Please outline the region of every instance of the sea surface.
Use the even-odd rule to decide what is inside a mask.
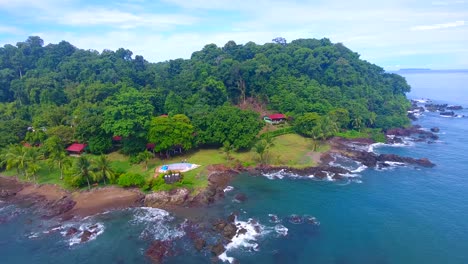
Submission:
[[[244,226],[248,232],[228,245],[228,250],[222,256],[227,263],[236,259],[241,263],[303,263],[358,264],[423,263],[427,264],[452,263],[468,263],[468,118],[445,118],[436,113],[425,112],[416,123],[427,129],[436,126],[440,128],[440,140],[432,144],[411,142],[397,146],[375,145],[372,150],[379,153],[391,153],[418,158],[426,157],[438,165],[433,168],[394,165],[384,170],[366,169],[349,161],[341,161],[341,165],[349,167],[355,171],[347,180],[338,182],[316,180],[312,177],[302,178],[282,173],[256,176],[239,174],[226,192],[226,199],[207,209],[193,209],[189,216],[201,222],[227,216],[232,212],[238,213],[237,223]],[[211,254],[207,251],[196,252],[184,231],[187,216],[157,209],[141,208],[110,212],[60,226],[57,222],[41,219],[30,210],[0,202],[0,263],[149,263],[144,252],[152,240],[175,240],[175,256],[166,258],[165,263],[210,263]],[[428,98],[437,103],[458,104],[468,108],[468,73],[430,74],[405,74],[413,89],[408,98]],[[65,236],[66,231],[72,226],[78,229],[93,228],[99,232],[88,242],[80,244],[77,236]],[[247,197],[242,203],[234,198],[241,193]],[[461,110],[458,114],[468,116],[468,110]]]

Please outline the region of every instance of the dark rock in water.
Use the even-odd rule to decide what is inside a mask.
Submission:
[[[244,228],[240,228],[242,229],[239,229],[237,233],[238,235],[242,235],[247,233],[247,230]]]
[[[205,240],[201,238],[197,238],[194,242],[194,245],[197,251],[201,251],[206,245],[206,241]]]
[[[89,240],[93,234],[93,233],[88,230],[85,230],[80,237],[80,242],[83,243],[89,241]]]
[[[228,223],[224,228],[222,234],[225,238],[230,240],[235,236],[237,232],[237,228],[235,224],[231,223]]]
[[[431,130],[431,132],[437,133],[441,130],[437,127],[433,127],[429,130]]]
[[[462,106],[456,105],[449,105],[451,106],[447,106],[446,109],[449,110],[462,110],[463,108]]]
[[[386,143],[389,144],[403,144],[404,142],[402,138],[400,137],[395,136],[393,137],[387,137],[386,139]]]
[[[236,200],[240,202],[245,202],[247,200],[247,196],[246,195],[242,193],[239,193],[235,195],[234,198]]]
[[[290,223],[295,224],[301,224],[305,221],[304,220],[301,216],[293,214],[294,215],[291,215],[288,219]]]
[[[220,232],[223,231],[225,227],[227,224],[227,222],[226,221],[222,219],[220,219],[216,220],[213,224],[213,230],[218,231],[216,232]]]
[[[443,116],[455,116],[455,113],[452,111],[443,111],[445,112],[441,112],[440,115]]]
[[[223,241],[218,241],[218,243],[211,247],[211,251],[213,255],[218,256],[222,254],[223,252],[224,254],[225,248],[222,242]]]
[[[228,216],[227,221],[227,222],[232,223],[234,223],[236,218],[236,214],[232,213]]]
[[[386,161],[403,163],[412,164],[416,164],[425,167],[433,167],[436,165],[430,161],[426,158],[416,159],[408,157],[403,157],[393,154],[382,154],[378,156],[378,161],[382,162],[386,162]]]
[[[439,111],[441,112],[445,111],[445,109],[449,106],[446,104],[426,104],[425,106],[428,111],[433,112]]]
[[[67,237],[75,235],[77,233],[78,233],[79,230],[73,227],[72,227],[68,229],[65,236],[67,236]]]
[[[163,262],[164,257],[173,255],[173,251],[171,249],[172,245],[172,241],[162,241],[158,240],[153,242],[147,250],[146,252],[146,256],[149,257],[153,264],[154,263],[159,264]]]

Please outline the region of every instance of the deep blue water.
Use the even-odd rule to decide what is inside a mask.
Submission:
[[[348,182],[331,182],[292,178],[272,179],[262,176],[239,175],[231,185],[235,188],[228,193],[225,200],[209,209],[198,209],[191,213],[201,220],[219,216],[226,216],[234,211],[239,213],[238,220],[242,223],[252,218],[259,222],[261,232],[239,247],[229,250],[227,256],[236,258],[242,263],[332,263],[336,264],[371,263],[387,264],[394,263],[468,263],[468,154],[468,118],[444,118],[435,113],[426,113],[415,123],[427,128],[436,126],[441,129],[440,140],[434,144],[418,143],[400,147],[380,146],[375,151],[414,157],[426,157],[438,165],[434,168],[398,167],[382,171],[367,169]],[[177,241],[178,255],[167,259],[166,263],[209,263],[210,254],[206,252],[196,253],[180,229],[185,217],[170,215],[156,209],[133,209],[92,217],[82,222],[69,224],[77,227],[97,224],[104,231],[92,241],[82,244],[69,245],[74,240],[63,236],[60,232],[44,233],[58,223],[38,219],[28,210],[0,203],[0,263],[148,263],[143,253],[150,240],[183,237]],[[410,74],[405,76],[412,86],[411,98],[424,97],[439,102],[468,106],[468,74]],[[288,219],[292,214],[314,216],[321,225],[305,223],[293,224]],[[248,196],[244,203],[234,202],[234,196],[240,192]],[[272,222],[269,214],[278,215],[278,221]],[[468,110],[462,110],[460,114],[468,115]]]

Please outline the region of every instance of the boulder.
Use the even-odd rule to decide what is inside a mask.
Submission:
[[[93,233],[88,230],[85,230],[80,237],[80,242],[83,243],[89,241],[89,240],[93,234]]]
[[[245,202],[247,200],[247,196],[246,195],[242,193],[239,193],[235,195],[234,198],[236,200],[239,202]]]
[[[225,252],[225,248],[222,242],[223,241],[218,241],[218,243],[211,247],[211,251],[213,255],[218,256]]]
[[[452,111],[444,111],[439,113],[441,114],[439,115],[444,116],[455,116],[455,113]]]
[[[194,240],[194,245],[197,251],[201,251],[206,245],[206,241],[205,240],[201,238],[198,238]]]
[[[222,232],[222,234],[226,239],[230,240],[235,236],[237,232],[237,228],[235,224],[232,223],[228,223],[224,228]]]
[[[451,106],[447,106],[446,109],[449,110],[462,110],[463,108],[462,106],[456,105],[449,105]]]
[[[68,229],[65,235],[65,236],[69,237],[70,236],[76,235],[74,234],[78,233],[79,230],[73,227],[72,227]]]
[[[144,199],[144,205],[151,207],[161,207],[175,205],[184,205],[188,198],[190,193],[189,189],[183,188],[179,188],[169,192],[167,191],[163,191],[151,193],[146,195]]]
[[[146,252],[146,256],[154,263],[158,264],[163,262],[164,257],[173,255],[173,253],[171,249],[172,245],[172,241],[162,241],[158,240],[153,242],[147,250]]]
[[[441,130],[437,127],[433,127],[429,130],[431,130],[431,132],[437,133]]]

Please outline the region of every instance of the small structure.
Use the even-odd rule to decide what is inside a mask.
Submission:
[[[181,179],[182,178],[180,173],[171,173],[169,174],[165,174],[163,177],[164,180],[166,184],[172,184],[176,182],[179,182]]]
[[[284,122],[286,120],[286,116],[283,114],[271,114],[273,115],[266,116],[264,117],[264,121],[271,124],[278,124]]]
[[[122,139],[122,136],[113,136],[112,139],[112,141],[116,143],[120,143]]]
[[[147,143],[146,146],[146,150],[152,152],[154,151],[155,145],[154,143]]]
[[[86,144],[73,143],[72,145],[71,145],[66,149],[68,153],[72,156],[79,156],[83,153],[86,146]]]

